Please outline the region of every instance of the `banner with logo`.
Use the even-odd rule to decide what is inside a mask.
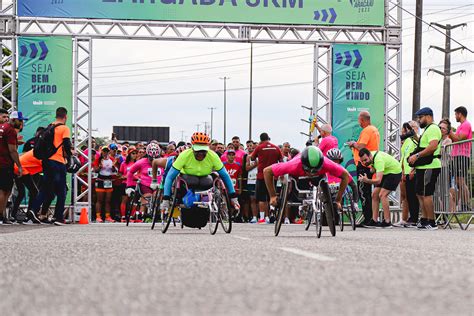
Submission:
[[[379,129],[381,140],[380,148],[383,148],[384,134],[385,92],[385,50],[383,45],[360,45],[342,44],[333,46],[332,59],[332,119],[333,133],[338,139],[344,158],[344,166],[354,175],[356,170],[351,150],[343,144],[352,140],[356,141],[362,129],[358,123],[358,113],[365,110],[370,112],[372,124]]]
[[[18,41],[19,66],[18,69],[18,110],[22,112],[29,119],[26,123],[22,132],[25,140],[34,136],[36,129],[40,126],[46,126],[55,120],[55,112],[57,107],[65,107],[68,111],[68,127],[72,127],[71,119],[72,115],[73,89],[72,38],[68,37],[20,37]]]
[[[18,15],[33,17],[80,18],[115,19],[166,21],[186,21],[236,23],[275,24],[330,25],[384,26],[384,19],[385,1],[381,0],[18,0]]]

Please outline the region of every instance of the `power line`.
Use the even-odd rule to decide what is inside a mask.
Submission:
[[[106,78],[127,77],[139,77],[153,75],[169,74],[174,73],[190,72],[203,70],[212,69],[223,68],[224,66],[220,66],[208,67],[204,67],[192,69],[178,70],[174,71],[162,72],[148,73],[138,74],[111,76],[98,76],[94,78],[98,79]],[[278,58],[268,59],[254,62],[255,64],[260,63],[269,62],[279,60],[288,59],[288,57],[280,57]],[[239,63],[237,64],[233,64],[225,65],[226,68],[227,67],[235,67],[244,65],[248,65],[248,63]],[[308,54],[292,55],[291,58],[307,56],[313,55],[313,53],[306,53]]]
[[[242,56],[244,57],[229,58],[204,62],[200,62],[184,64],[177,65],[159,66],[151,68],[142,68],[127,70],[119,70],[100,72],[95,72],[95,74],[105,74],[114,73],[133,72],[147,70],[154,70],[157,68],[162,69],[166,69],[179,67],[183,67],[199,65],[210,64],[229,61],[245,59],[249,59],[249,56]],[[255,55],[256,57],[272,55],[285,53],[307,49],[311,48],[313,47],[305,47],[296,49],[274,52]]]
[[[398,7],[405,12],[418,19],[423,23],[427,25],[432,27],[433,29],[442,34],[444,35],[442,36],[446,36],[444,32],[443,32],[437,28],[430,25],[431,24],[418,17],[409,11],[407,10],[397,3],[395,3],[391,0],[389,0],[389,2]],[[470,49],[456,40],[451,37],[448,38],[465,49],[472,53],[474,53],[474,51]]]
[[[448,9],[440,10],[426,14],[424,14],[424,16],[437,14],[440,13],[447,13],[445,12],[450,11],[466,7],[473,6],[474,6],[474,4],[466,4],[468,5],[463,5],[455,7],[450,8]],[[405,20],[410,19],[410,17],[409,17],[402,19]],[[453,14],[458,14],[456,13],[450,13]]]
[[[222,93],[222,89],[215,89],[211,90],[205,90],[185,91],[175,92],[153,93],[132,94],[112,95],[98,95],[92,96],[95,98],[105,98],[128,97],[137,97],[158,96],[162,96],[183,95],[194,94],[217,93]],[[278,84],[259,86],[254,86],[253,89],[260,89],[281,87],[294,86],[313,84],[313,81],[308,81],[304,82],[298,82],[283,84]],[[239,88],[228,88],[227,91],[235,91],[248,90],[250,87],[243,87]]]

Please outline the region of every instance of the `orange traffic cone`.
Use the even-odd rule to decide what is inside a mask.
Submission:
[[[89,224],[88,213],[86,208],[82,208],[81,211],[79,222],[79,224]]]

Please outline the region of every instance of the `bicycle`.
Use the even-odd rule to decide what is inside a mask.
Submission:
[[[230,200],[229,198],[223,182],[217,175],[213,175],[214,178],[212,187],[206,190],[193,192],[200,197],[200,201],[194,202],[194,206],[205,208],[209,209],[209,219],[208,224],[211,235],[215,234],[219,225],[220,224],[226,233],[230,233],[232,229],[232,223],[230,211]],[[171,198],[171,206],[169,211],[161,211],[162,233],[166,233],[173,218],[176,208],[182,208],[185,206],[180,203],[181,201],[180,192],[188,191],[188,185],[179,175],[173,184],[173,194]],[[181,221],[181,225],[183,228],[183,221]]]
[[[134,191],[129,197],[126,208],[126,226],[129,226],[130,222],[132,211],[136,212],[134,214],[137,220],[141,217],[144,219],[149,215],[148,212],[150,209],[149,207],[151,203],[153,196],[149,197],[143,197],[140,187],[141,180],[139,179],[136,184]],[[144,214],[140,214],[140,210],[141,206],[147,206],[146,210]],[[146,201],[146,204],[141,205],[141,200],[142,196]]]
[[[306,226],[306,231],[313,224],[315,225],[317,238],[320,238],[322,231],[322,213],[324,212],[332,237],[336,235],[334,206],[327,182],[326,177],[318,177],[308,178],[310,183],[310,189],[299,189],[296,178],[288,177],[288,179],[285,178],[278,203],[278,205],[275,209],[277,214],[278,214],[275,226],[275,236],[278,236],[283,220],[283,214],[288,202],[288,194],[293,188],[300,195],[305,196],[300,203],[294,203],[300,205],[299,210],[306,213],[306,218],[308,222]]]

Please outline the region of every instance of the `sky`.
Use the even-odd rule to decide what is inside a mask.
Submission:
[[[113,125],[170,126],[172,140],[188,139],[195,130],[204,131],[204,121],[210,124],[211,116],[210,106],[214,108],[213,138],[223,141],[223,76],[230,77],[227,83],[227,141],[236,134],[245,142],[249,137],[249,110],[250,44],[122,40],[94,40],[93,61],[93,120],[94,136],[110,136]],[[268,132],[273,142],[280,144],[287,140],[295,147],[303,147],[307,137],[299,133],[307,131],[308,125],[300,120],[309,118],[309,111],[300,107],[312,105],[313,45],[254,44],[253,107],[253,131],[251,138],[257,140],[260,132]],[[423,31],[422,83],[421,106],[431,106],[435,112],[435,121],[440,119],[441,111],[443,79],[439,75],[427,72],[429,68],[443,69],[444,54],[434,49],[428,49],[430,45],[444,46],[445,40],[443,35],[424,25]],[[474,2],[470,0],[424,0],[424,21],[456,24],[466,22],[468,27],[453,30],[452,37],[474,50],[473,24],[474,20]],[[451,108],[462,105],[471,110],[474,99],[473,79],[474,63],[474,54],[465,51],[452,53],[452,72],[463,68],[468,72],[462,76],[458,75],[451,77]],[[411,118],[414,32],[414,17],[403,13],[403,43],[402,116],[404,121]],[[409,11],[415,13],[415,0],[404,0],[403,7]],[[130,94],[156,94],[160,95],[123,97]],[[193,93],[196,91],[212,91],[204,93]],[[265,88],[261,86],[277,86]]]

